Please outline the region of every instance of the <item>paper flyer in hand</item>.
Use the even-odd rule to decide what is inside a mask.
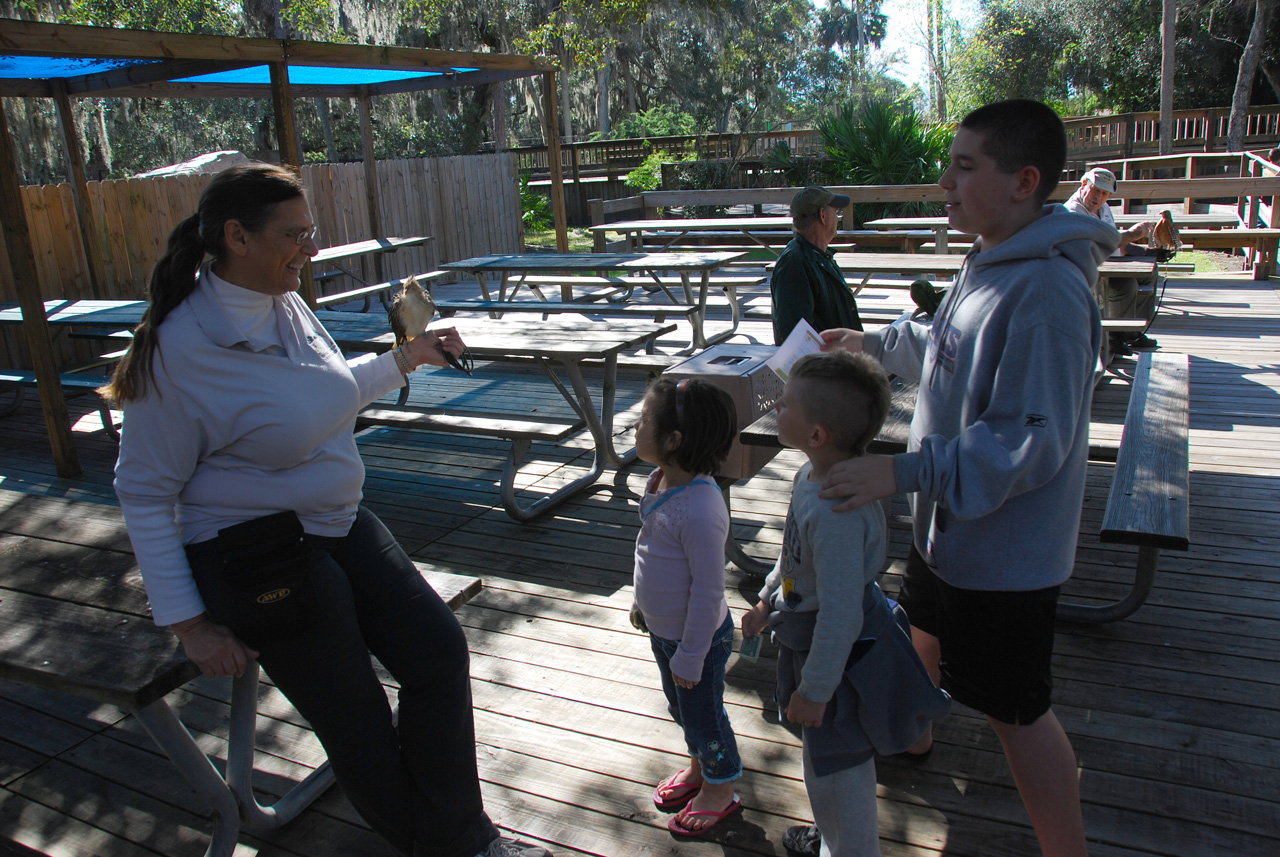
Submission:
[[[775,353],[766,363],[784,382],[788,381],[790,369],[801,357],[821,351],[822,339],[818,332],[805,320],[801,319]]]

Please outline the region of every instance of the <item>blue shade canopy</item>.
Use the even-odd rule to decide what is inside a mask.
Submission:
[[[0,79],[29,79],[70,78],[102,73],[129,67],[156,66],[161,64],[151,60],[73,58],[45,56],[0,56]],[[459,67],[426,71],[413,71],[379,68],[355,68],[304,66],[289,66],[289,79],[292,84],[318,86],[356,86],[435,77],[448,73],[462,74],[477,71],[477,68]],[[266,64],[241,69],[177,78],[178,82],[206,84],[270,85],[270,74]]]
[[[332,68],[312,66],[289,66],[289,81],[295,85],[313,85],[356,86],[422,78],[438,77],[446,71],[406,71],[390,69],[346,68]],[[264,65],[229,71],[180,78],[176,81],[186,83],[269,85],[270,81],[269,68]],[[448,72],[463,73],[477,70],[472,68],[449,68]]]
[[[105,72],[127,67],[136,66],[157,65],[153,60],[75,58],[46,56],[0,56],[0,78],[11,79],[39,79],[76,77]]]

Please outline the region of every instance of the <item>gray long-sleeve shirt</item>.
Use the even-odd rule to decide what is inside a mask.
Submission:
[[[1099,312],[1092,290],[1098,265],[1117,246],[1117,232],[1097,219],[1069,212],[1059,205],[1047,205],[1035,222],[987,252],[978,241],[930,327],[906,322],[865,335],[864,348],[894,372],[921,380],[907,451],[894,459],[898,490],[913,493],[914,543],[946,582],[968,589],[1022,591],[1058,585],[1071,576],[1083,499],[1093,376],[1101,339]]]
[[[842,678],[853,646],[862,631],[864,589],[885,568],[887,527],[882,505],[873,502],[849,513],[836,513],[831,508],[840,500],[818,498],[821,483],[809,480],[813,465],[806,463],[795,476],[782,549],[777,563],[759,594],[779,612],[817,612],[813,637],[797,691],[812,702],[829,702]]]

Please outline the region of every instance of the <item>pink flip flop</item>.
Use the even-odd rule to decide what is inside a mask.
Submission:
[[[661,782],[655,787],[652,798],[655,805],[659,810],[668,811],[680,809],[692,799],[701,790],[701,785],[694,785],[687,783],[673,783],[676,778],[686,773],[686,769],[682,769]],[[665,791],[667,796],[662,796]]]
[[[691,811],[686,809],[669,819],[667,827],[669,831],[675,834],[692,837],[701,836],[708,833],[741,807],[741,800],[736,794],[729,805],[723,811]],[[711,823],[698,829],[686,828],[683,820],[691,817],[709,817],[713,819]]]

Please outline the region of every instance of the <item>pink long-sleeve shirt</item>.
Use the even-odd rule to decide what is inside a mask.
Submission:
[[[719,489],[710,476],[699,476],[686,487],[661,490],[655,489],[662,472],[656,469],[648,481],[641,504],[642,524],[636,544],[634,580],[636,602],[651,634],[681,643],[671,664],[673,674],[689,681],[699,681],[712,638],[729,612],[724,594],[725,566],[724,548],[729,529],[729,516]]]

